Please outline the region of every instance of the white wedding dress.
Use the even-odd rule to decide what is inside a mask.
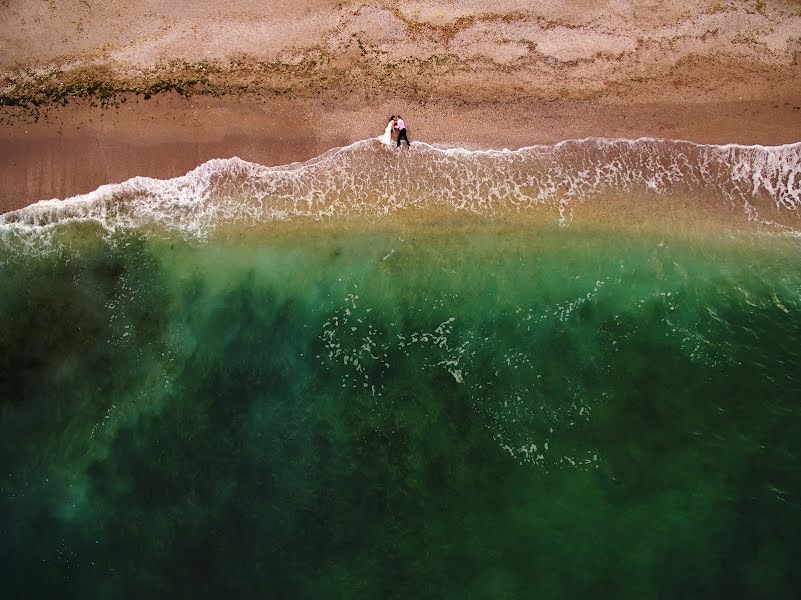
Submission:
[[[377,138],[381,143],[388,146],[392,146],[392,141],[391,136],[394,123],[393,121],[389,121],[386,128],[384,133]]]

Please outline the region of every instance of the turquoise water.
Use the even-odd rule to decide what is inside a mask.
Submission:
[[[482,222],[290,227],[224,234],[197,243],[177,234],[153,236],[136,229],[108,235],[92,223],[63,224],[45,253],[8,241],[0,252],[0,457],[0,578],[8,598],[279,597],[627,598],[778,597],[801,588],[801,471],[801,261],[799,239],[768,232],[685,234]]]

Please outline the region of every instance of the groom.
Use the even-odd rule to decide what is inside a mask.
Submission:
[[[407,136],[407,132],[405,124],[400,115],[394,116],[394,127],[397,131],[397,147],[400,147],[403,140],[410,148],[410,143]]]

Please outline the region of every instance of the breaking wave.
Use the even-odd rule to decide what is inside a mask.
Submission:
[[[445,210],[491,215],[520,211],[551,210],[562,223],[571,221],[575,207],[591,202],[608,202],[608,194],[633,193],[665,202],[678,195],[751,221],[797,232],[801,189],[801,142],[781,146],[703,145],[682,141],[643,138],[635,140],[590,138],[509,150],[470,150],[417,143],[409,150],[390,149],[372,138],[329,151],[307,162],[269,168],[235,158],[210,160],[181,177],[165,180],[137,177],[122,183],[105,185],[92,192],[63,200],[47,200],[0,216],[0,233],[29,232],[71,221],[94,221],[111,230],[157,225],[201,238],[223,224],[252,224],[301,218],[316,220],[353,217],[379,218],[403,209]]]

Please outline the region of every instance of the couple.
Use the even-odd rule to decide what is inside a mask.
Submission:
[[[392,135],[394,130],[397,135],[397,146],[400,147],[402,140],[406,142],[407,146],[410,146],[404,121],[403,120],[400,115],[394,115],[389,117],[389,120],[387,126],[383,135],[378,138],[380,142],[386,145],[392,145],[393,139]]]

